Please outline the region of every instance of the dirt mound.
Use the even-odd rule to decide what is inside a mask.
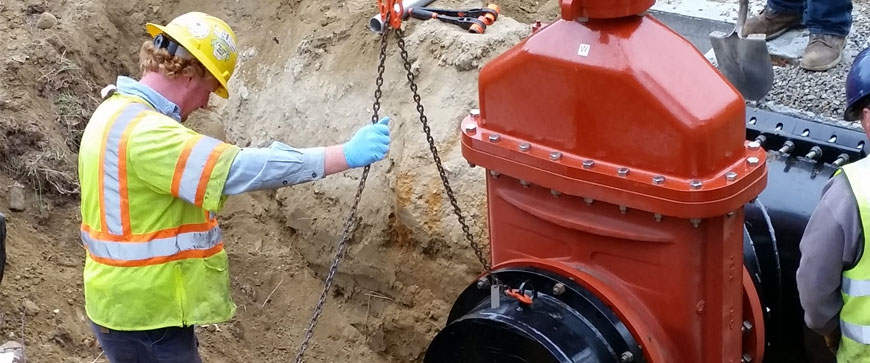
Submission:
[[[7,56],[0,63],[0,210],[9,217],[8,266],[0,294],[0,340],[23,340],[32,362],[103,362],[82,308],[81,271],[84,255],[78,240],[79,211],[77,202],[76,153],[82,129],[99,101],[99,90],[120,75],[137,75],[136,56],[145,35],[142,24],[147,21],[164,22],[181,13],[197,9],[226,18],[240,37],[242,56],[230,101],[216,100],[214,111],[200,113],[190,124],[200,131],[245,146],[265,146],[274,139],[302,147],[343,142],[370,118],[379,37],[367,30],[368,19],[374,12],[374,1],[352,0],[340,5],[316,1],[189,1],[71,0],[63,1],[0,1],[0,24]],[[340,272],[308,356],[311,362],[372,362],[419,361],[429,340],[441,326],[455,294],[481,271],[451,213],[421,128],[395,42],[388,53],[381,113],[392,117],[395,140],[389,159],[374,167],[360,209],[360,227]],[[323,277],[360,172],[352,171],[310,184],[231,198],[221,218],[231,262],[233,294],[239,308],[236,318],[224,324],[199,327],[203,357],[210,362],[285,362],[292,358],[321,287]],[[481,37],[435,21],[411,21],[406,27],[406,45],[429,122],[450,180],[478,240],[485,241],[485,205],[482,170],[470,168],[461,157],[457,142],[457,125],[468,109],[476,107],[476,80],[478,67],[528,34],[528,27],[510,17],[526,20],[553,9],[524,0],[504,2],[502,18]],[[9,213],[6,196],[14,182],[26,186],[26,211]],[[438,1],[441,7],[482,6],[477,2]]]

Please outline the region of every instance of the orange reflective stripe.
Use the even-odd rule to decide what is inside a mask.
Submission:
[[[185,142],[183,150],[177,162],[171,186],[171,195],[177,197],[179,196],[179,189],[181,184],[182,178],[188,159],[196,144],[204,135],[196,135],[195,137],[191,137]]]
[[[100,231],[108,231],[107,220],[105,213],[105,197],[104,186],[105,168],[103,160],[105,159],[106,147],[112,127],[119,116],[129,104],[129,102],[119,108],[111,117],[104,127],[102,139],[102,144],[100,149],[98,182],[99,198],[100,220]]]
[[[89,257],[96,262],[107,265],[119,267],[137,267],[162,264],[168,262],[185,259],[198,258],[205,258],[210,257],[222,251],[223,249],[223,243],[219,243],[219,244],[211,248],[204,250],[186,250],[170,256],[157,257],[141,260],[135,260],[131,261],[127,260],[118,260],[98,257],[88,253]]]
[[[207,189],[208,183],[211,177],[211,174],[221,154],[229,147],[228,144],[222,143],[215,147],[210,155],[200,178],[196,194],[195,205],[202,206],[205,193]]]
[[[127,125],[122,134],[119,146],[119,178],[121,210],[121,220],[123,233],[126,237],[132,234],[130,216],[127,180],[127,143],[132,129],[145,117],[144,113],[135,118]]]
[[[117,242],[146,243],[155,239],[176,236],[183,233],[196,232],[206,232],[218,225],[216,219],[200,224],[189,224],[162,230],[150,233],[140,234],[133,234],[126,236],[116,235],[103,231],[96,231],[85,224],[81,224],[81,230],[87,233],[94,238],[102,240]]]

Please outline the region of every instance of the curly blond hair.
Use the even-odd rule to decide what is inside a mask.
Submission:
[[[140,71],[143,75],[147,72],[156,72],[164,75],[171,79],[179,76],[196,77],[211,77],[211,75],[200,62],[195,59],[188,59],[170,55],[166,49],[156,48],[152,41],[145,41],[141,47],[139,57],[139,65]]]

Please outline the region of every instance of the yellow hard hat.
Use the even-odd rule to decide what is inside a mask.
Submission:
[[[201,12],[190,12],[174,18],[167,26],[162,26],[151,23],[146,23],[146,30],[153,37],[164,34],[181,45],[207,69],[219,81],[220,87],[214,92],[221,97],[228,98],[227,84],[235,69],[237,58],[236,36],[230,27],[220,19]]]

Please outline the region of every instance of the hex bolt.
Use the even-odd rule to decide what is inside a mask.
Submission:
[[[690,180],[689,186],[690,184],[691,189],[696,190],[701,189],[703,184],[702,183],[700,180],[695,179],[691,181]]]
[[[822,149],[818,146],[813,146],[810,151],[805,157],[809,159],[815,160],[823,155]]]
[[[550,153],[550,159],[554,161],[560,160],[562,156],[561,152],[555,151]]]
[[[529,181],[521,180],[519,182],[522,186],[524,188],[528,188],[530,185]]]
[[[655,218],[656,222],[661,222],[663,218],[662,214],[658,213],[655,213],[654,216],[654,220]]]
[[[474,118],[479,118],[480,116],[480,110],[478,109],[470,109],[469,112],[470,116]]]
[[[634,357],[632,353],[627,351],[625,352],[623,352],[620,356],[620,363],[629,363],[634,361]]]
[[[700,222],[701,224],[701,219],[697,218],[692,218],[689,220],[691,224],[692,224],[694,228],[699,228]]]
[[[759,159],[756,157],[748,157],[746,160],[748,165],[751,166],[757,166],[759,163]]]
[[[594,200],[594,199],[586,197],[587,198],[583,198],[584,201],[587,206],[591,206],[593,204]]]
[[[561,194],[562,193],[554,189],[551,189],[551,194],[555,197],[559,197]]]
[[[486,278],[480,278],[477,282],[476,287],[477,285],[477,288],[482,290],[490,287],[490,281]]]
[[[750,321],[746,320],[742,322],[741,331],[744,333],[749,333],[753,327],[752,323]]]
[[[619,209],[622,214],[626,214],[627,212],[627,207],[623,205],[619,205]]]
[[[779,150],[779,152],[785,154],[785,153],[789,153],[795,148],[795,144],[791,141],[789,140],[788,142],[787,140]]]
[[[557,283],[552,287],[552,292],[554,296],[559,296],[563,294],[566,290],[565,284],[561,283]]]
[[[767,140],[767,137],[764,135],[760,135],[756,137],[754,141],[757,141],[761,147],[762,147]]]
[[[470,123],[465,125],[465,131],[471,133],[471,132],[475,132],[477,128],[476,124],[472,123]]]
[[[736,172],[730,171],[725,174],[725,177],[727,181],[732,182],[736,180],[738,175]]]
[[[489,141],[494,142],[498,142],[500,139],[500,135],[496,134],[491,134],[489,137]]]
[[[531,147],[529,143],[524,143],[526,142],[519,144],[519,150],[524,152],[530,150],[530,146]]]
[[[594,167],[595,163],[593,160],[584,160],[582,164],[583,168],[586,169],[590,169]]]
[[[665,181],[665,177],[661,175],[657,175],[652,178],[652,180],[653,184],[658,185],[660,185],[664,183]]]
[[[849,161],[850,158],[848,154],[843,153],[838,156],[838,157],[832,164],[838,167],[842,166]]]
[[[489,172],[492,177],[497,178],[501,175],[500,173],[494,170],[490,170],[490,172]]]
[[[620,177],[625,177],[629,174],[630,170],[629,169],[625,167],[622,167],[618,169],[617,172]]]
[[[748,145],[747,145],[750,150],[757,150],[761,147],[761,143],[757,141],[751,141],[753,142],[749,142]]]

